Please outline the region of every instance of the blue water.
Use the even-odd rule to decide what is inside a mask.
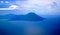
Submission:
[[[39,21],[37,22],[35,21],[34,23],[33,21],[8,21],[8,20],[0,20],[0,35],[60,35],[59,31],[60,32],[60,18],[59,17],[56,17],[56,18],[49,18],[42,21]],[[41,30],[41,32],[37,32],[35,31],[36,33],[34,33],[33,34],[31,32],[33,32],[33,31],[30,32],[29,29],[32,29],[33,26],[33,30],[35,30],[35,29],[39,31]],[[30,34],[28,34],[28,31]],[[35,28],[37,27],[38,29]],[[38,34],[35,34],[38,33]],[[31,27],[31,28],[30,28]],[[29,29],[28,28],[29,28]],[[42,30],[41,30],[42,29]],[[40,33],[40,34],[39,34]]]

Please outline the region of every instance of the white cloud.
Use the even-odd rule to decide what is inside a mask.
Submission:
[[[21,1],[17,1],[13,3],[19,6],[18,12],[10,12],[14,14],[18,13],[17,14],[25,14],[31,12],[37,13],[38,15],[43,16],[43,15],[46,15],[47,16],[48,15],[49,16],[49,15],[57,15],[58,13],[60,13],[60,12],[57,11],[60,11],[59,9],[60,9],[59,7],[60,7],[60,0],[27,0],[27,1],[22,1],[22,2]],[[13,5],[13,6],[10,7],[17,7]],[[55,3],[52,2],[55,2]],[[55,3],[57,3],[55,4]],[[59,7],[58,7],[59,6]]]
[[[47,10],[47,8],[50,9],[54,7],[50,6],[54,3],[53,2],[52,0],[30,0],[22,2],[16,1],[16,4],[20,6],[22,8],[19,8],[24,10],[25,8],[28,12],[29,9],[29,11],[34,9],[38,9],[37,8],[40,9],[42,9],[44,6]],[[39,8],[38,8],[38,7],[39,7]]]
[[[18,6],[16,5],[11,5],[10,7],[6,8],[0,8],[0,10],[13,10],[18,9]]]
[[[5,3],[9,3],[11,2],[5,1]]]
[[[18,9],[20,7],[16,5],[12,5],[8,8],[13,9]]]

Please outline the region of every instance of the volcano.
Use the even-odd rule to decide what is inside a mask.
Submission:
[[[29,13],[25,15],[16,15],[12,18],[10,20],[16,21],[20,20],[25,21],[41,21],[45,19],[46,18],[43,18],[34,13],[30,12],[32,13]]]

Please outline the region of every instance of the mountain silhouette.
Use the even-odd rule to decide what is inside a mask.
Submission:
[[[45,19],[39,16],[34,13],[30,12],[32,13],[29,13],[25,15],[16,15],[9,20],[17,21],[16,20],[28,21],[41,21]]]
[[[11,14],[7,14],[9,15],[0,15],[0,19],[10,19],[16,16],[17,15]]]
[[[0,19],[8,19],[10,21],[41,21],[45,19],[46,18],[40,17],[40,16],[36,14],[31,12],[32,13],[29,13],[25,15],[21,15],[9,14],[4,16],[0,16]]]

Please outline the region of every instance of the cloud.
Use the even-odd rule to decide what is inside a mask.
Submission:
[[[11,5],[10,7],[6,8],[0,8],[0,10],[13,10],[18,9],[18,6],[16,5]]]
[[[57,11],[60,11],[59,8],[60,10],[59,6],[60,8],[60,1],[58,0],[28,0],[26,1],[21,1],[23,2],[19,1],[16,1],[12,4],[16,4],[18,7],[19,5],[18,10],[18,11],[11,12],[11,13],[16,14],[26,14],[30,12],[33,12],[41,16],[46,15],[44,16],[55,15],[60,15],[57,13],[60,13],[60,12]],[[14,7],[13,5],[12,7]]]
[[[22,2],[20,1],[16,1],[16,4],[20,6],[20,9],[18,10],[23,10],[27,12],[34,11],[39,11],[39,9],[41,13],[42,10],[48,11],[49,9],[49,11],[55,9],[56,5],[55,6],[54,1],[50,0],[29,0],[27,1]],[[56,3],[56,2],[55,1],[55,3]]]

